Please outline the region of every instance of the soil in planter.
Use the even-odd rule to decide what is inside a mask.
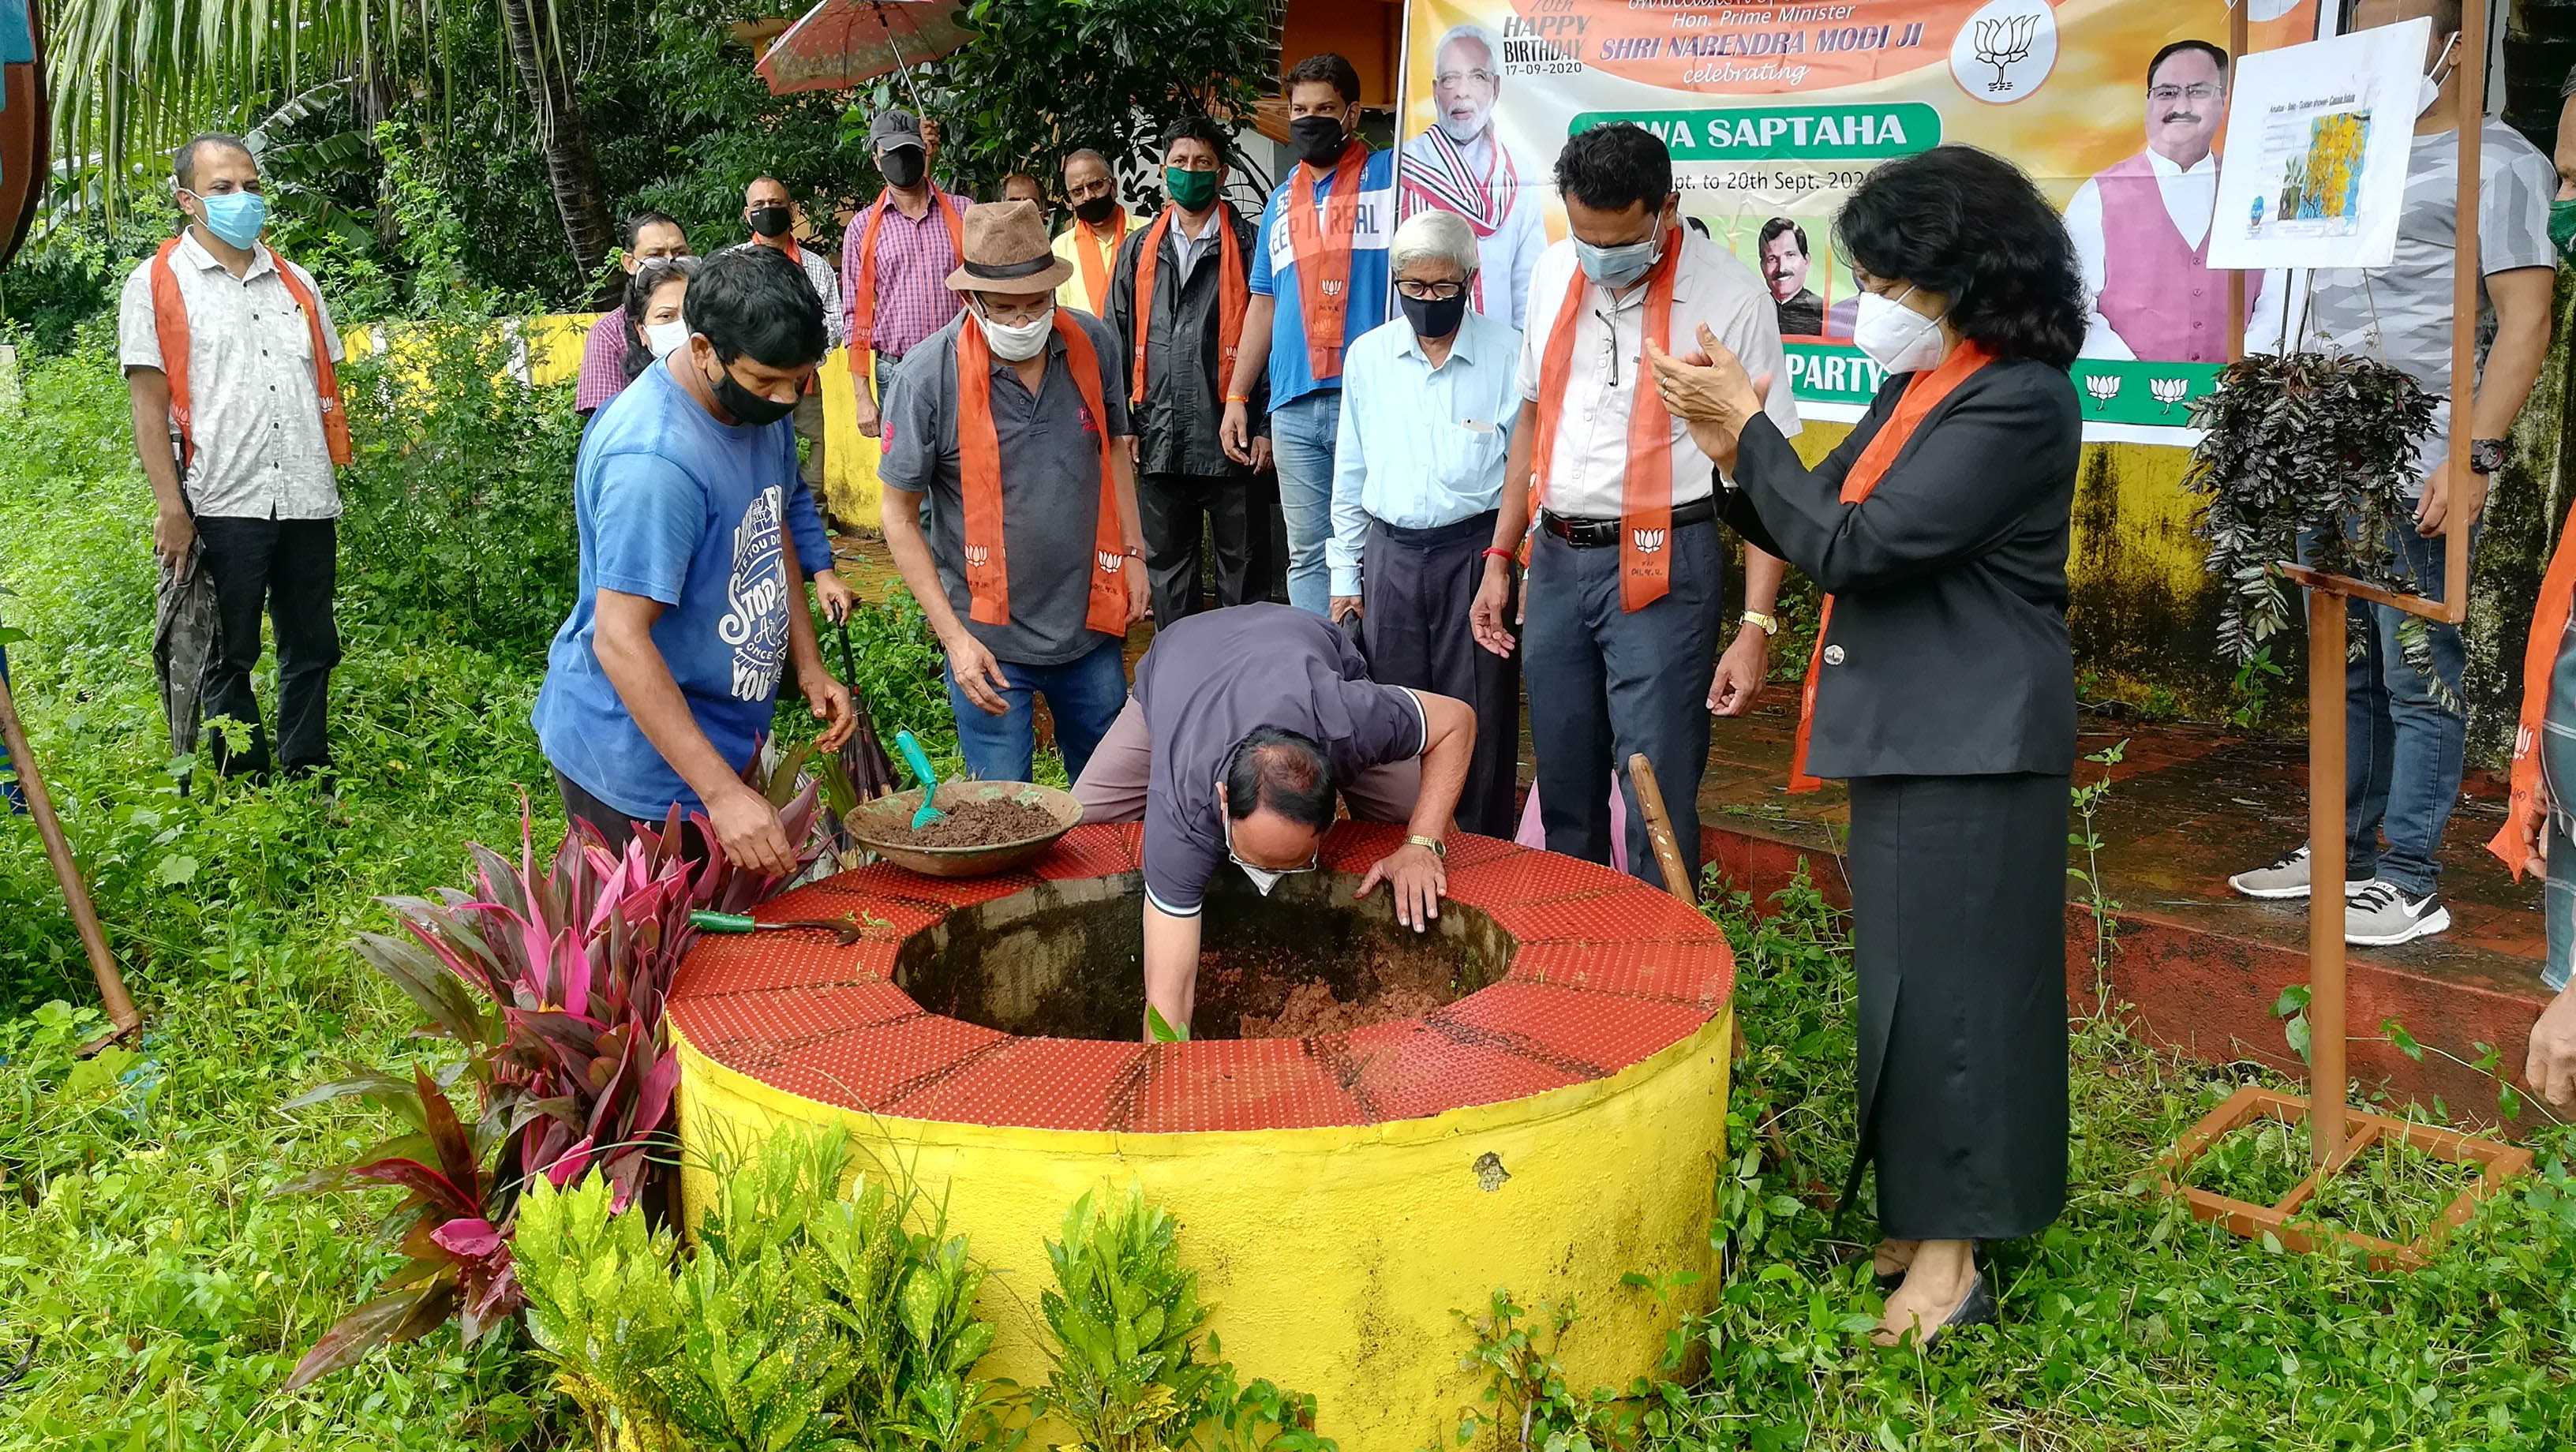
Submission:
[[[946,815],[917,830],[900,820],[882,831],[883,839],[895,845],[923,848],[963,848],[1001,846],[1021,842],[1053,832],[1059,824],[1053,814],[1038,804],[1002,799],[970,801],[940,808]]]
[[[1404,952],[1401,945],[1367,944],[1360,962],[1333,965],[1330,975],[1300,945],[1268,942],[1223,945],[1202,953],[1196,1003],[1197,1026],[1211,1030],[1231,1019],[1235,1038],[1306,1038],[1422,1016],[1457,998],[1458,965],[1453,951],[1438,951],[1436,938],[1430,951]]]
[[[1265,899],[1234,875],[1222,874],[1208,889],[1193,1035],[1197,1039],[1312,1037],[1422,1015],[1486,986],[1511,960],[1511,939],[1480,910],[1445,902],[1436,930],[1420,935],[1394,922],[1383,893],[1355,907],[1325,872],[1291,878]],[[1144,1013],[1141,967],[1142,883],[1129,877],[1051,882],[1004,899],[956,909],[940,924],[909,939],[896,956],[895,981],[927,1010],[1017,1035],[1136,1041]]]

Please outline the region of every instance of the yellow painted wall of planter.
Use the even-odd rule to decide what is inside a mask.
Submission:
[[[786,1093],[715,1062],[683,1040],[679,1105],[686,1203],[693,1219],[708,1197],[710,1158],[729,1145],[751,1145],[780,1122],[846,1123],[863,1152],[913,1177],[995,1274],[979,1306],[999,1334],[982,1372],[1032,1386],[1046,1376],[1037,1298],[1052,1282],[1042,1242],[1085,1190],[1136,1183],[1180,1220],[1180,1253],[1216,1309],[1209,1326],[1244,1379],[1263,1377],[1318,1397],[1319,1429],[1349,1452],[1406,1452],[1449,1444],[1462,1408],[1477,1405],[1484,1381],[1457,1364],[1472,1343],[1456,1312],[1482,1312],[1494,1287],[1507,1287],[1526,1304],[1575,1302],[1583,1315],[1561,1349],[1571,1383],[1588,1390],[1652,1372],[1670,1322],[1646,1291],[1622,1285],[1625,1273],[1710,1272],[1714,1188],[1723,1159],[1732,1013],[1723,1009],[1690,1036],[1610,1077],[1507,1101],[1370,1126],[1218,1133],[1139,1134],[1053,1131],[892,1118],[848,1111]]]

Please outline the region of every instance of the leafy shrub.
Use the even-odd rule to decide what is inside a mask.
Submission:
[[[513,378],[514,329],[470,308],[457,306],[426,322],[388,327],[385,353],[353,357],[340,372],[348,396],[356,461],[340,472],[342,589],[350,615],[410,634],[470,641],[486,649],[541,655],[573,603],[579,566],[571,487],[582,422],[572,411],[570,384],[532,387]]]
[[[923,1208],[909,1196],[860,1174],[840,1188],[852,1164],[845,1131],[785,1128],[748,1157],[710,1165],[718,1192],[700,1224],[695,1254],[683,1259],[669,1235],[648,1231],[640,1215],[616,1213],[610,1188],[596,1174],[568,1192],[537,1182],[522,1201],[517,1252],[530,1303],[529,1332],[587,1418],[599,1446],[644,1452],[682,1446],[779,1452],[829,1447],[888,1452],[1001,1452],[1019,1442],[996,1387],[970,1378],[993,1333],[971,1310],[983,1273],[969,1264],[963,1239],[944,1236],[935,1213],[920,1231],[905,1223]]]

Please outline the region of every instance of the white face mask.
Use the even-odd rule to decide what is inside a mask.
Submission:
[[[2419,89],[2419,103],[2415,111],[2418,117],[2429,111],[2439,98],[2440,84],[2445,75],[2445,67],[2458,43],[2460,37],[2455,32],[2446,43],[2442,52],[2421,82]]]
[[[1054,332],[1054,319],[1052,311],[1028,323],[1013,325],[1000,324],[978,309],[977,319],[993,355],[1007,362],[1019,363],[1037,357],[1044,349],[1047,338]]]
[[[1879,293],[1865,291],[1859,295],[1853,331],[1853,342],[1887,374],[1898,375],[1923,371],[1938,364],[1944,347],[1937,319],[1926,317]]]
[[[652,355],[658,359],[666,356],[684,344],[690,335],[685,320],[675,319],[665,323],[644,325],[639,331]]]

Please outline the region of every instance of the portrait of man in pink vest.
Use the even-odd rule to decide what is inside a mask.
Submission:
[[[2228,55],[2216,44],[2186,38],[2158,50],[2146,70],[2145,149],[2086,180],[2068,205],[2064,219],[2077,252],[2092,310],[2083,357],[2217,364],[2227,358],[2227,274],[2206,267],[2206,251],[2215,202],[2220,158],[2211,148],[2226,111]],[[2249,311],[2259,282],[2258,274],[2247,277]]]

